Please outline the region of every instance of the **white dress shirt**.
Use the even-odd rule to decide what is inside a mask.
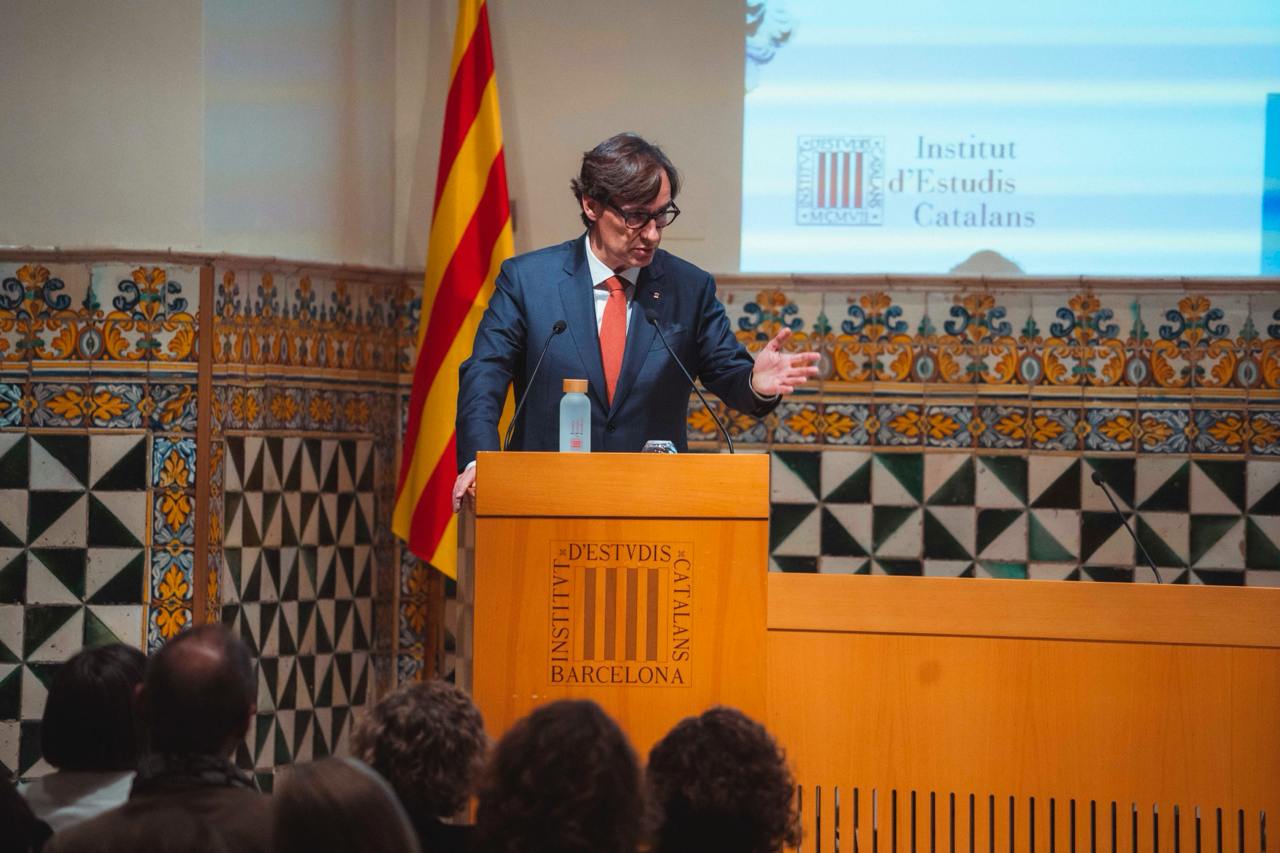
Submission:
[[[598,333],[602,322],[610,291],[604,282],[616,275],[628,283],[624,291],[626,299],[626,320],[629,331],[630,311],[640,270],[640,267],[631,267],[616,273],[597,257],[591,247],[589,234],[583,237],[594,294],[594,303]]]
[[[18,788],[35,815],[46,822],[56,832],[124,804],[128,798],[135,772],[80,772],[59,771],[33,779]]]

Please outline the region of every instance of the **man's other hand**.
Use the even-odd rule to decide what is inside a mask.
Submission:
[[[458,475],[452,493],[452,506],[455,513],[459,512],[465,498],[474,501],[476,490],[476,466],[472,465]]]

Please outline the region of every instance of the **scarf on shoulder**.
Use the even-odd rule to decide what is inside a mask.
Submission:
[[[228,759],[222,756],[178,754],[149,754],[142,759],[131,789],[130,797],[153,794],[213,787],[225,787],[257,790],[252,778]]]

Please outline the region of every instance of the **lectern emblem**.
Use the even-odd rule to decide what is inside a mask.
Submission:
[[[642,542],[557,541],[552,543],[549,601],[549,679],[552,684],[580,684],[667,687],[690,687],[693,646],[693,545],[687,542]]]

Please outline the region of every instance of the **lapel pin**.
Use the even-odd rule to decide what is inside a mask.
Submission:
[[[652,294],[652,298],[656,300],[660,299],[661,298],[661,294],[657,291],[653,291]]]

